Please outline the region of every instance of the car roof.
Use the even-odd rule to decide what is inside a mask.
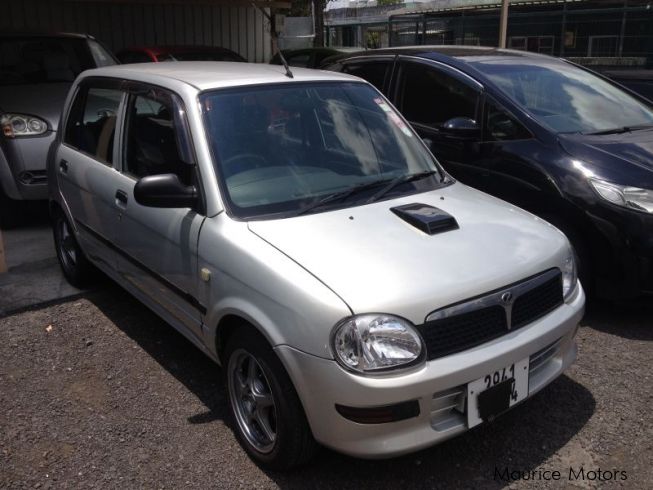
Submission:
[[[262,64],[235,62],[191,61],[181,61],[173,63],[144,63],[109,66],[85,71],[82,77],[96,76],[128,79],[166,86],[170,86],[180,82],[194,87],[200,91],[246,85],[300,82],[305,81],[363,81],[358,78],[350,75],[328,71],[323,71],[292,67],[293,78],[285,77],[285,69],[279,65]]]
[[[491,59],[502,60],[509,58],[516,60],[555,60],[555,58],[549,56],[536,53],[492,47],[475,46],[439,45],[427,46],[416,46],[376,49],[344,54],[332,57],[327,60],[329,62],[335,62],[346,59],[356,57],[366,57],[384,55],[403,55],[414,56],[432,59],[441,59],[446,58],[455,59],[460,62],[490,61]]]
[[[37,38],[42,38],[46,37],[53,38],[72,38],[91,39],[95,39],[90,35],[81,33],[49,32],[20,31],[16,31],[8,32],[0,32],[0,38],[28,38],[32,37]]]
[[[148,52],[152,54],[157,55],[168,53],[202,52],[217,52],[224,53],[226,52],[233,53],[233,51],[227,48],[214,46],[198,45],[156,45],[154,46],[132,46],[121,51],[124,52]]]

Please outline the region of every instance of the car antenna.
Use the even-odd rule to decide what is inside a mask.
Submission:
[[[286,71],[285,76],[292,79],[294,76],[290,69],[288,64],[280,49],[279,49],[277,32],[274,20],[269,13],[264,10],[260,5],[252,1],[251,5],[260,11],[263,16],[270,22],[270,32],[275,52],[275,54],[278,54],[281,61]]]

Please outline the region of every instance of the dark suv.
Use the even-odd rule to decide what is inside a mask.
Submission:
[[[382,90],[410,122],[451,174],[463,182],[513,203],[551,222],[567,234],[580,258],[580,274],[586,288],[602,296],[621,298],[653,293],[653,110],[648,100],[602,76],[560,59],[526,52],[457,46],[429,46],[369,51],[326,59],[324,68],[361,76]]]
[[[47,200],[46,158],[48,150],[55,137],[61,111],[68,91],[78,74],[87,69],[116,64],[114,56],[91,36],[80,34],[0,34],[0,125],[2,129],[0,136],[0,227],[10,227],[21,214],[16,212],[17,200]]]

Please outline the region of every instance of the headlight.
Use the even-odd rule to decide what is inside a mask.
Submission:
[[[595,191],[604,199],[616,205],[649,213],[653,213],[653,191],[637,187],[620,185],[596,179],[590,179],[590,182]]]
[[[36,117],[27,115],[15,114],[2,114],[0,117],[0,126],[5,137],[10,138],[25,136],[34,136],[42,134],[46,132],[48,128],[46,122]]]
[[[573,293],[576,287],[578,280],[576,265],[573,252],[571,250],[570,253],[564,262],[561,270],[562,274],[563,296],[564,300],[567,300],[569,296]]]
[[[406,320],[391,315],[379,314],[368,314],[351,317],[338,324],[335,328],[333,336],[333,348],[336,360],[345,368],[362,373],[376,372],[395,368],[417,362],[423,358],[422,353],[423,349],[421,338],[412,324]]]

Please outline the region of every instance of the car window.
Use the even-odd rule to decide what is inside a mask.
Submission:
[[[117,89],[112,89],[92,87],[88,88],[81,88],[78,92],[70,112],[65,130],[64,143],[92,156],[101,162],[111,165],[113,161],[113,146],[115,134],[116,119],[122,96],[122,92]]]
[[[374,61],[376,62],[354,63],[346,64],[343,71],[346,73],[362,78],[370,83],[380,90],[383,90],[386,77],[389,68],[391,64],[390,62],[386,62]]]
[[[124,151],[124,171],[138,178],[153,175],[172,173],[176,174],[183,183],[189,184],[191,179],[191,165],[185,163],[180,150],[178,119],[174,117],[174,106],[171,96],[166,92],[158,90],[151,90],[146,94],[132,96],[128,107]]]
[[[91,54],[94,60],[97,67],[110,66],[115,65],[116,62],[112,55],[99,43],[93,40],[89,40],[88,43]]]
[[[145,63],[150,62],[153,60],[145,53],[133,51],[128,52],[124,52],[119,55],[120,61],[125,64],[136,63]]]
[[[0,39],[0,86],[33,83],[50,83],[73,82],[77,75],[84,70],[96,67],[97,63],[93,55],[86,45],[87,40],[81,38],[53,37],[10,37]]]
[[[332,193],[346,191],[356,186],[391,180],[402,176],[431,171],[440,176],[439,168],[413,131],[376,90],[367,84],[354,83],[318,83],[284,84],[280,86],[252,87],[209,92],[201,96],[207,134],[215,160],[216,173],[220,178],[232,212],[243,219],[296,212],[308,203],[321,199]],[[421,181],[397,187],[396,192],[414,191],[416,186],[441,184],[439,176],[433,183]],[[369,192],[378,192],[378,187]]]
[[[484,140],[489,141],[499,141],[514,140],[529,139],[531,134],[520,122],[494,101],[488,98],[486,101],[485,108]]]
[[[476,119],[476,110],[478,95],[474,89],[442,71],[420,63],[404,63],[402,66],[397,95],[400,110],[409,121],[433,127],[437,127],[448,120],[457,117]]]
[[[310,60],[310,53],[306,53],[304,54],[300,54],[288,56],[286,58],[288,65],[298,67],[308,67]]]

